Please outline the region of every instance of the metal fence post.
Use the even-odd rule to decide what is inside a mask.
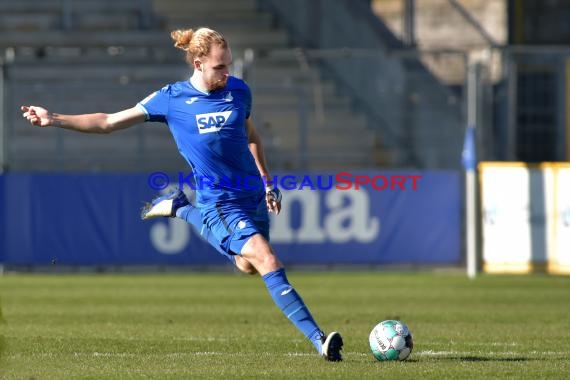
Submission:
[[[466,248],[467,274],[469,278],[475,278],[478,270],[477,218],[477,195],[476,172],[477,174],[476,143],[477,139],[475,132],[480,122],[480,101],[481,63],[473,63],[468,65],[467,92],[467,129],[464,146],[463,155],[463,162],[465,169],[465,202]]]
[[[411,47],[416,45],[415,20],[415,11],[416,7],[415,0],[405,0],[404,4],[403,31],[403,39],[406,46]]]
[[[517,114],[517,110],[518,70],[516,59],[513,57],[514,53],[507,51],[506,57],[507,63],[507,97],[508,101],[507,110],[508,113],[507,118],[506,157],[507,161],[513,161],[517,160],[517,154],[516,150],[517,142],[517,122],[516,118]]]

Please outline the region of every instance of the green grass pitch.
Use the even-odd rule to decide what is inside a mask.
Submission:
[[[570,278],[541,276],[483,276],[473,281],[456,274],[364,272],[360,273],[330,272],[310,273],[290,272],[290,279],[307,303],[321,326],[328,331],[335,329],[342,332],[345,342],[343,363],[330,363],[317,356],[310,343],[301,336],[273,304],[260,278],[230,273],[207,274],[67,275],[6,275],[0,279],[1,310],[0,335],[0,379],[196,379],[438,379],[465,378],[560,379],[570,375]],[[414,350],[407,362],[376,362],[368,349],[368,333],[378,321],[398,317],[408,324],[414,336]]]

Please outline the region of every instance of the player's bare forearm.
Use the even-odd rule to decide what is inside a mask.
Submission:
[[[42,107],[32,106],[22,106],[23,117],[27,119],[33,125],[41,127],[46,127],[51,126],[86,133],[109,133],[118,130],[127,128],[138,123],[144,122],[145,118],[143,112],[136,108],[129,109],[112,114],[100,113],[73,115],[69,115],[56,113],[52,113]]]
[[[274,190],[274,185],[271,180],[271,178],[265,159],[263,147],[260,136],[256,131],[251,120],[247,118],[246,125],[248,138],[249,148],[255,160],[258,169],[265,182],[270,187],[266,187],[266,202],[268,211],[279,215],[281,208],[281,199],[279,190],[276,187]]]
[[[108,119],[109,115],[104,113],[99,113],[76,115],[67,115],[55,113],[51,115],[51,126],[86,133],[109,133],[113,130],[109,126]]]
[[[247,119],[246,122],[248,137],[249,148],[255,160],[258,169],[262,177],[264,177],[266,181],[269,181],[271,177],[266,163],[264,151],[263,146],[261,139],[259,135],[253,126],[253,124],[250,119]]]

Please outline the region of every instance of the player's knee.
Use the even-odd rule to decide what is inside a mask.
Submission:
[[[272,270],[279,268],[281,266],[280,262],[277,257],[273,252],[271,248],[268,243],[263,244],[259,244],[253,252],[250,252],[250,256],[254,257],[252,261],[262,268],[268,268]]]
[[[257,269],[261,273],[266,273],[281,268],[282,266],[278,258],[273,252],[271,247],[267,241],[260,235],[255,235],[248,241],[242,250],[241,255]]]
[[[283,266],[281,264],[280,262],[276,256],[270,252],[268,254],[264,255],[262,259],[264,268],[270,268],[271,270],[275,270]]]
[[[237,268],[243,273],[251,275],[254,275],[258,273],[257,269],[249,262],[243,258],[238,256],[236,259],[235,263]]]

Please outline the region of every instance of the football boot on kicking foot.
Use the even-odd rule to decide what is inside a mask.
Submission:
[[[176,210],[189,204],[190,203],[184,192],[178,189],[170,193],[158,197],[154,199],[149,203],[146,203],[141,211],[141,219],[144,220],[160,217],[176,217]]]

